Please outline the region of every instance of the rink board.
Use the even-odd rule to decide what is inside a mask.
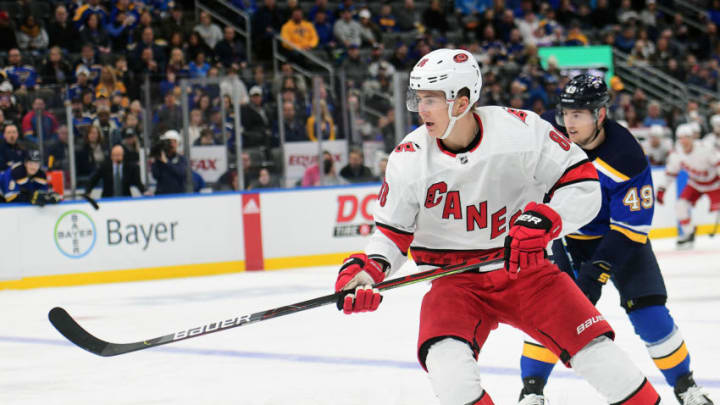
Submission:
[[[0,289],[12,288],[16,289],[181,277],[238,272],[248,270],[270,270],[339,264],[349,252],[361,251],[374,228],[372,215],[380,184],[267,191],[258,193],[227,193],[187,196],[100,200],[100,210],[93,210],[87,203],[69,202],[40,208],[11,204],[0,207],[0,223],[3,227],[0,237]],[[656,204],[651,238],[671,237],[676,235],[674,199],[668,197],[665,205]],[[709,202],[704,197],[698,203],[692,217],[703,234],[713,229],[715,215],[708,212]],[[653,174],[655,184],[662,184],[663,172],[656,169]],[[672,186],[667,195],[676,195]]]

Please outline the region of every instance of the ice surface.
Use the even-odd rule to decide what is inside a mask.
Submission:
[[[285,271],[257,272],[212,277],[46,289],[0,291],[0,305],[4,330],[0,335],[0,404],[195,404],[310,405],[333,404],[413,405],[436,404],[424,371],[417,365],[415,352],[419,304],[427,284],[413,285],[387,292],[383,303],[376,313],[344,316],[332,305],[151,349],[110,358],[95,357],[64,340],[47,321],[47,312],[54,306],[64,306],[81,324],[98,337],[115,342],[137,341],[243,314],[255,312],[327,294],[333,286],[337,268],[323,267]],[[674,251],[674,240],[654,241],[670,296],[669,307],[687,342],[696,378],[719,403],[720,394],[720,239],[699,238],[693,251]],[[515,404],[520,387],[519,367],[522,333],[503,325],[492,333],[478,360],[483,370],[483,383],[498,404]],[[658,388],[666,404],[676,404],[671,388],[665,383],[619,305],[615,288],[606,286],[599,307],[617,331],[617,341]],[[604,403],[589,385],[562,366],[557,365],[546,391],[553,405]]]

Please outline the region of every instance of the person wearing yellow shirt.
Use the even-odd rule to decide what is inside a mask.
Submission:
[[[281,37],[286,41],[298,48],[302,50],[309,50],[315,48],[318,44],[319,39],[318,38],[317,33],[312,23],[303,19],[303,12],[301,8],[296,8],[292,11],[291,18],[281,27]],[[285,48],[291,49],[291,47],[284,43]]]

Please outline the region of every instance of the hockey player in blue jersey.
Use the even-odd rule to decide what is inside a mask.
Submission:
[[[0,172],[0,197],[7,202],[12,202],[29,203],[42,206],[46,204],[56,203],[60,201],[61,197],[57,194],[49,190],[47,178],[45,173],[41,168],[41,156],[39,150],[34,149],[27,152],[24,163],[17,163],[3,172]]]
[[[563,89],[557,111],[549,111],[542,115],[585,151],[598,172],[602,191],[602,207],[596,218],[574,233],[552,243],[553,259],[560,269],[575,277],[576,283],[594,305],[599,300],[603,286],[610,280],[619,291],[621,302],[637,334],[645,344],[651,357],[670,385],[674,387],[675,396],[682,405],[712,405],[713,403],[695,382],[690,369],[690,356],[679,329],[666,307],[667,294],[663,279],[648,236],[654,209],[654,193],[650,167],[641,147],[630,132],[606,116],[609,97],[607,87],[602,78],[584,74],[572,78]],[[519,405],[541,405],[545,403],[543,389],[557,359],[549,350],[526,336],[521,361],[521,372],[523,383]]]

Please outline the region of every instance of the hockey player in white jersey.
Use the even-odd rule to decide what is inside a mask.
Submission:
[[[681,193],[676,204],[677,219],[682,232],[677,243],[679,248],[688,248],[692,246],[695,235],[695,230],[692,222],[691,209],[702,195],[707,195],[710,200],[710,211],[720,210],[720,151],[709,146],[700,140],[696,140],[693,136],[693,131],[689,124],[682,124],[677,127],[676,132],[677,145],[668,158],[665,183],[658,188],[657,200],[660,204],[664,203],[665,191],[670,182],[674,180],[681,169],[688,173],[688,181]]]
[[[417,352],[420,364],[428,373],[433,390],[442,405],[489,405],[494,403],[481,383],[477,357],[490,332],[501,322],[517,327],[544,344],[602,394],[610,404],[659,404],[659,394],[627,356],[613,343],[614,330],[575,285],[571,278],[544,257],[549,241],[580,228],[600,211],[600,190],[596,171],[584,153],[532,112],[500,107],[473,107],[480,97],[481,73],[471,53],[462,50],[440,49],[425,55],[412,69],[407,100],[408,109],[419,113],[425,124],[406,136],[389,157],[385,181],[379,193],[375,220],[377,227],[363,253],[353,254],[344,261],[336,281],[335,291],[350,291],[338,305],[346,314],[377,310],[382,297],[373,287],[405,263],[409,249],[418,266],[441,266],[465,262],[493,251],[504,251],[505,264],[482,266],[476,271],[436,279],[422,301]]]

